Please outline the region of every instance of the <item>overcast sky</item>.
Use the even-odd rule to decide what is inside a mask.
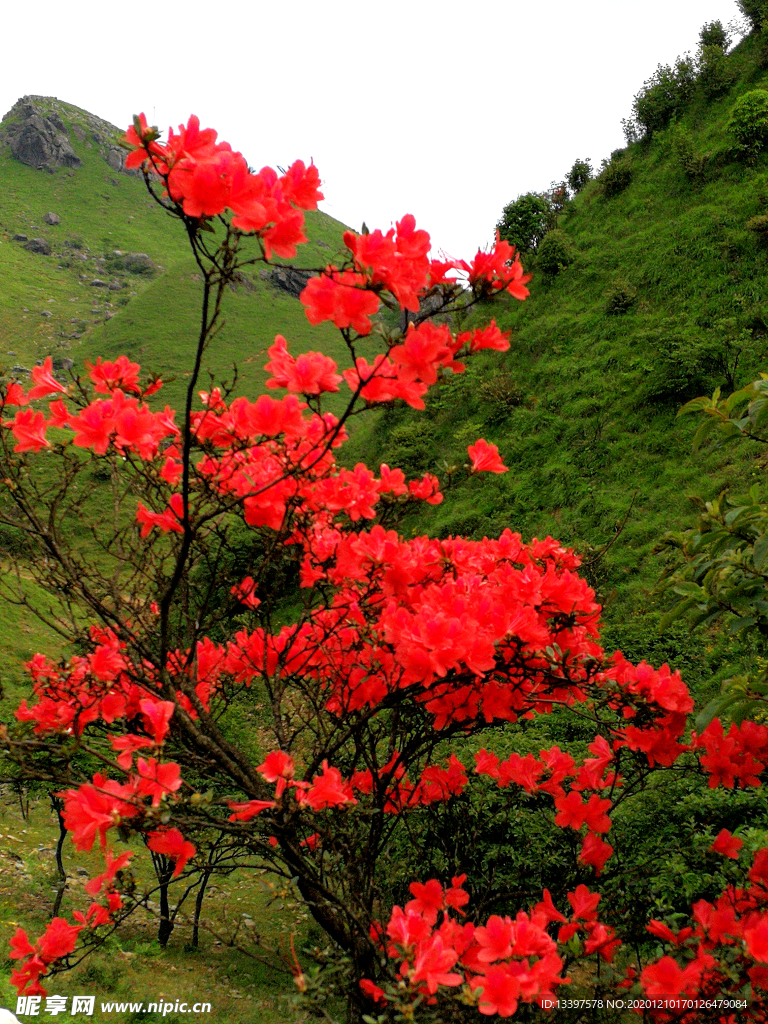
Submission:
[[[229,0],[225,5],[168,0],[161,4],[107,4],[100,0],[39,0],[35,5],[9,4],[3,14],[4,51],[0,71],[0,109],[5,112],[24,94],[54,95],[124,127],[139,110],[165,130],[195,113],[255,166],[288,164],[295,158],[314,159],[324,180],[325,211],[353,227],[386,228],[407,212],[432,234],[434,248],[465,259],[490,240],[503,205],[523,192],[543,190],[566,173],[576,157],[590,157],[594,165],[623,143],[620,121],[630,113],[633,96],[658,65],[696,47],[700,25],[717,17],[726,23],[740,16],[735,0],[496,0],[459,4],[444,0],[389,0],[385,2]]]

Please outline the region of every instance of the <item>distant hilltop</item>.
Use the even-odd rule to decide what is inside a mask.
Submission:
[[[73,105],[60,101],[55,97],[28,95],[19,99],[0,122],[0,146],[8,146],[13,157],[26,165],[49,172],[62,167],[78,169],[82,162],[72,146],[72,136],[89,148],[96,147],[111,169],[116,172],[125,171],[125,152],[118,143],[123,133],[119,128],[100,118]]]

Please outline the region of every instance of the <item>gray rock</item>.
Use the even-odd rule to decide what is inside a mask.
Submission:
[[[122,151],[116,148],[110,148],[106,156],[106,160],[109,166],[114,170],[119,172],[123,169],[124,163],[124,156]]]
[[[111,281],[109,284],[109,290],[116,291],[122,289],[122,284],[118,281]]]
[[[41,114],[33,104],[20,101],[13,109],[22,118],[4,128],[4,137],[9,143],[12,155],[21,162],[32,167],[51,170],[63,166],[74,168],[79,167],[81,162],[72,148],[61,120],[55,115],[56,121]]]
[[[74,365],[74,361],[69,358],[55,358],[52,362],[53,369],[56,371],[69,371]]]
[[[43,218],[46,223],[50,225],[55,226],[60,224],[60,219],[58,215],[52,212],[47,212]]]
[[[28,241],[28,236],[22,233],[18,233],[11,237],[13,241],[24,242]]]
[[[50,246],[46,240],[41,238],[32,238],[24,246],[24,248],[33,253],[45,255],[50,255],[51,251]]]
[[[96,278],[91,281],[90,284],[91,287],[106,288],[108,287],[108,283],[101,279]]]
[[[43,310],[42,312],[41,310],[41,316],[46,317],[51,317],[52,315],[51,311],[47,310]]]
[[[123,271],[137,275],[150,275],[155,273],[156,269],[155,265],[149,256],[145,253],[113,253],[109,260],[110,267],[114,271]]]
[[[287,292],[294,297],[298,297],[303,290],[312,274],[310,271],[303,271],[288,267],[275,267],[271,273],[271,283],[279,289]]]

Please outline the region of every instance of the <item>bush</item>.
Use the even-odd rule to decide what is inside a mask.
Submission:
[[[536,251],[547,230],[550,211],[550,205],[544,197],[536,193],[525,193],[505,206],[500,220],[496,225],[501,237],[522,253],[531,253]]]
[[[689,56],[677,57],[674,67],[659,64],[652,77],[644,83],[643,89],[635,96],[633,103],[634,120],[644,136],[650,137],[655,133],[664,129],[670,122],[675,114],[689,101],[694,89],[696,78],[696,69],[693,61]]]
[[[695,154],[691,133],[682,125],[675,125],[670,134],[670,142],[672,155],[675,162],[683,171],[688,179],[695,182],[703,178],[709,156]]]
[[[529,404],[529,399],[514,376],[507,370],[500,370],[482,382],[478,387],[478,394],[484,422],[491,425],[496,425],[506,419],[511,409]]]
[[[617,280],[614,284],[606,299],[605,308],[606,315],[614,316],[626,314],[635,304],[637,299],[637,289],[625,281]]]
[[[670,322],[667,328],[670,332],[655,343],[654,368],[647,382],[646,399],[657,404],[679,404],[710,389],[713,374],[717,373],[719,366],[717,341],[689,331]]]
[[[702,46],[699,57],[699,78],[704,93],[707,98],[714,97],[723,93],[730,87],[735,78],[735,71],[721,46],[713,45]]]
[[[701,48],[716,47],[723,51],[727,50],[731,40],[730,32],[725,28],[720,20],[716,20],[705,24],[700,28],[699,38]]]
[[[758,30],[763,28],[768,17],[768,4],[767,0],[737,0],[737,4],[742,13],[749,21],[753,30]]]
[[[619,161],[610,163],[600,172],[599,179],[603,195],[607,198],[611,198],[621,193],[630,185],[632,178],[632,169],[627,165]]]
[[[731,112],[731,116],[727,129],[734,142],[734,148],[740,155],[753,160],[768,143],[768,91],[757,89],[744,94],[737,102]]]
[[[573,244],[565,233],[560,230],[550,230],[539,247],[537,255],[536,266],[539,270],[550,278],[554,277],[568,266],[573,261],[574,255]]]
[[[566,180],[569,187],[574,194],[578,194],[594,176],[594,172],[589,159],[584,160],[577,158],[567,175]]]

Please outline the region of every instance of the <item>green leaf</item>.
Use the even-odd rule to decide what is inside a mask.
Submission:
[[[765,559],[768,554],[768,532],[762,534],[754,544],[752,552],[752,561],[755,568],[760,569],[763,565]]]

